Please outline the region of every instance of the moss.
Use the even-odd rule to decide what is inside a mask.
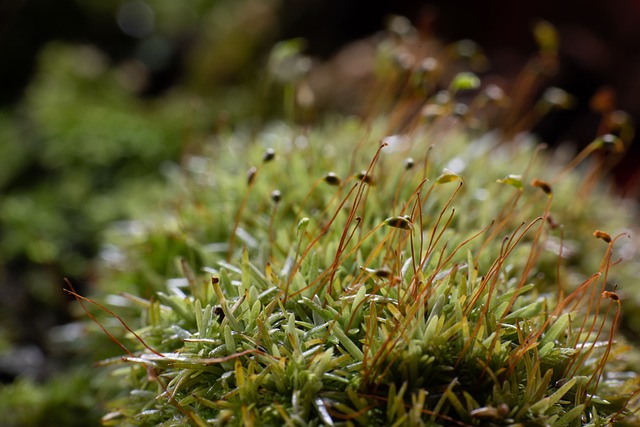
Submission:
[[[545,151],[530,138],[493,130],[459,105],[461,94],[483,83],[467,73],[452,80],[457,83],[426,104],[427,117],[413,118],[393,135],[389,133],[404,119],[383,114],[360,119],[340,118],[306,129],[276,122],[255,137],[238,133],[222,137],[190,159],[171,185],[175,200],[164,210],[140,217],[138,234],[114,233],[111,241],[123,254],[119,270],[105,271],[104,282],[116,289],[134,280],[138,288],[155,290],[143,299],[130,296],[120,305],[138,310],[136,336],[128,335],[129,353],[114,367],[113,376],[128,384],[103,420],[106,425],[596,425],[632,418],[638,402],[630,401],[637,386],[637,355],[618,332],[622,304],[636,308],[630,297],[637,262],[617,263],[618,255],[636,247],[626,230],[635,212],[578,169]],[[382,79],[375,91],[386,94],[399,82]],[[464,102],[475,106],[482,92]]]
[[[16,425],[95,423],[101,410],[103,425],[558,425],[602,425],[609,422],[633,422],[637,410],[638,354],[617,330],[622,319],[629,333],[638,333],[635,283],[639,262],[625,259],[637,250],[637,239],[629,238],[636,208],[611,195],[601,172],[606,145],[600,138],[573,162],[521,133],[547,110],[569,106],[563,92],[546,92],[539,102],[517,86],[511,98],[476,74],[483,56],[461,57],[456,47],[434,51],[435,58],[422,58],[417,33],[401,19],[378,45],[377,79],[370,89],[370,113],[359,117],[326,116],[311,126],[299,126],[317,113],[301,92],[311,90],[305,70],[287,79],[282,67],[308,64],[296,43],[278,45],[272,59],[269,93],[282,90],[287,122],[273,122],[258,132],[220,131],[187,148],[181,163],[166,166],[164,185],[129,166],[133,156],[153,171],[165,157],[177,157],[182,147],[184,97],[179,92],[152,106],[128,93],[94,50],[52,45],[42,59],[55,72],[42,74],[29,91],[27,121],[37,123],[38,163],[57,180],[38,183],[36,196],[13,192],[0,212],[8,230],[28,229],[37,236],[6,232],[3,241],[40,264],[54,261],[69,253],[67,234],[81,224],[94,231],[129,212],[131,221],[115,223],[104,235],[95,301],[72,292],[110,336],[90,325],[80,341],[62,343],[68,351],[105,358],[96,379],[85,369],[59,376],[42,388],[24,378],[0,389],[0,401],[16,411]],[[523,73],[533,88],[553,67],[557,43],[543,27],[540,52]],[[61,207],[58,216],[28,217],[36,205]],[[78,269],[87,268],[86,259],[72,257]],[[198,77],[213,73],[205,63]],[[196,124],[194,134],[204,133],[205,124]],[[80,211],[78,202],[90,198]]]

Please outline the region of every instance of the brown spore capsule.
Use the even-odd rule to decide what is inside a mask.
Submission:
[[[333,172],[329,172],[323,178],[326,183],[333,186],[336,186],[341,184],[341,179]]]
[[[374,185],[374,181],[372,177],[366,173],[368,172],[366,171],[362,171],[354,176],[361,181],[365,183],[365,184]]]
[[[409,157],[408,158],[404,160],[404,168],[407,170],[409,170],[413,168],[415,163],[413,158]]]
[[[535,187],[539,188],[548,195],[551,196],[552,194],[552,190],[550,185],[548,182],[538,179],[533,179],[530,184]]]
[[[392,271],[387,268],[384,267],[379,269],[374,270],[373,274],[380,278],[388,278],[392,276]]]
[[[268,148],[264,153],[263,156],[263,162],[268,163],[266,162],[272,161],[275,157],[275,152],[272,148]]]
[[[214,314],[218,317],[218,321],[219,323],[223,321],[225,316],[223,309],[219,306],[218,306],[214,308]]]
[[[599,230],[597,230],[593,232],[594,237],[598,238],[606,242],[606,243],[610,243],[612,241],[611,236],[607,233],[603,231]]]
[[[410,219],[410,217],[405,215],[405,216],[390,217],[385,220],[384,223],[386,225],[394,228],[398,228],[406,230],[411,229],[413,225]]]

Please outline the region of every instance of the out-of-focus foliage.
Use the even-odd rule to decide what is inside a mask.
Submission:
[[[0,387],[0,412],[3,416],[2,425],[8,427],[41,426],[52,426],[81,427],[93,425],[98,425],[99,418],[104,409],[95,404],[105,392],[104,375],[97,375],[91,367],[85,366],[76,370],[67,371],[61,374],[55,374],[44,386],[26,378],[17,379],[11,386]]]
[[[638,356],[616,329],[621,316],[632,320],[637,314],[636,287],[638,239],[632,226],[636,207],[611,195],[597,167],[602,140],[579,156],[546,151],[531,138],[489,125],[495,107],[507,115],[511,107],[501,91],[470,72],[447,74],[446,69],[430,82],[427,67],[411,54],[410,29],[382,41],[379,82],[370,90],[388,114],[330,120],[308,129],[276,122],[256,135],[239,132],[223,135],[189,158],[168,185],[175,198],[162,210],[138,217],[128,228],[115,227],[109,237],[113,262],[105,264],[103,290],[134,293],[111,298],[113,308],[128,319],[139,336],[114,328],[131,351],[121,360],[112,359],[114,380],[126,385],[103,420],[106,425],[366,425],[599,425],[624,419],[633,424],[638,399],[628,403],[638,385]],[[546,92],[533,115],[514,122],[518,131],[546,109],[563,107]],[[437,60],[441,67],[460,65],[446,53]]]
[[[152,110],[117,83],[115,72],[107,68],[106,60],[95,50],[85,47],[76,48],[52,44],[42,55],[41,72],[30,87],[25,101],[11,118],[10,124],[15,128],[14,139],[3,145],[7,158],[15,158],[23,165],[4,177],[4,185],[10,192],[4,199],[1,214],[3,229],[2,249],[7,260],[24,255],[36,263],[63,263],[67,274],[79,273],[85,259],[72,259],[77,253],[73,246],[95,244],[95,235],[90,241],[85,239],[125,212],[135,200],[132,196],[157,180],[157,169],[162,162],[177,156],[181,148],[185,119],[162,103]]]
[[[69,320],[68,302],[61,290],[66,276],[87,291],[95,281],[95,261],[101,249],[104,229],[113,222],[156,209],[160,201],[167,199],[163,183],[185,152],[198,151],[204,139],[240,121],[246,122],[257,111],[250,95],[256,91],[275,23],[273,2],[239,1],[204,1],[187,3],[160,1],[82,1],[77,6],[91,28],[87,36],[100,44],[49,41],[38,54],[37,68],[22,97],[13,107],[0,110],[0,195],[0,292],[4,295],[0,303],[0,372],[3,381],[17,382],[0,386],[2,396],[15,396],[0,408],[3,415],[17,402],[24,399],[16,425],[40,425],[54,406],[60,418],[54,425],[71,425],[61,419],[72,416],[78,426],[96,424],[96,398],[85,383],[90,376],[82,365],[115,354],[98,333],[80,343],[75,334],[51,330],[53,326]],[[80,366],[57,376],[61,378],[40,389],[37,382],[70,365]],[[64,393],[57,391],[65,376],[73,377]],[[31,349],[37,363],[20,358]],[[72,406],[73,395],[85,394]]]
[[[50,42],[40,52],[37,70],[22,99],[12,110],[0,111],[0,157],[5,160],[0,175],[0,190],[3,195],[0,207],[0,256],[4,262],[0,276],[0,288],[17,295],[15,304],[8,299],[2,311],[10,335],[23,333],[13,310],[31,316],[28,305],[37,301],[58,314],[63,311],[59,290],[65,275],[87,283],[92,275],[92,258],[96,255],[104,226],[115,220],[124,218],[138,207],[152,208],[155,196],[167,164],[179,162],[183,152],[199,145],[203,134],[221,129],[239,119],[246,119],[256,111],[248,94],[254,92],[266,44],[275,22],[273,2],[215,2],[207,1],[185,4],[159,1],[83,2],[80,7],[94,25],[119,26],[132,49],[127,56],[110,57],[97,46]],[[174,83],[187,82],[150,97],[139,95],[153,88],[158,75],[173,67]]]
[[[83,361],[109,357],[120,352],[94,324],[51,334],[45,342],[78,367],[40,387],[26,377],[0,389],[1,413],[17,408],[16,425],[39,425],[55,407],[57,425],[95,424],[100,402],[119,388],[121,398],[111,402],[105,424],[154,425],[158,423],[245,422],[258,415],[279,425],[285,422],[329,422],[328,408],[364,425],[388,420],[392,422],[457,419],[478,423],[487,412],[512,421],[576,424],[583,419],[604,420],[614,417],[637,380],[635,357],[609,335],[619,294],[630,311],[624,318],[636,333],[634,290],[628,285],[638,270],[636,262],[609,267],[606,245],[590,236],[597,225],[615,234],[624,232],[636,212],[579,173],[569,172],[553,189],[552,218],[543,192],[531,187],[522,175],[550,179],[563,174],[560,165],[515,135],[555,104],[537,104],[531,115],[493,133],[496,108],[505,114],[530,107],[524,102],[509,107],[501,90],[471,73],[487,66],[478,48],[469,41],[431,52],[415,40],[416,33],[406,20],[397,19],[372,60],[380,81],[369,89],[371,115],[365,120],[341,119],[312,131],[294,126],[313,117],[314,84],[310,60],[302,54],[299,41],[278,44],[270,61],[259,59],[274,21],[273,3],[256,1],[181,4],[169,1],[85,2],[94,12],[114,14],[120,27],[138,40],[129,60],[114,63],[97,48],[52,43],[42,52],[38,73],[17,110],[0,114],[1,155],[15,160],[0,172],[0,253],[6,261],[5,285],[48,309],[60,305],[60,278],[64,275],[97,280],[105,302],[151,345],[170,356],[148,355],[113,315],[99,314],[99,322],[135,351],[123,366],[119,357],[108,362],[118,365],[107,385],[83,368]],[[597,336],[570,323],[555,289],[571,292],[597,272],[610,296],[591,296],[614,310],[606,313],[588,310],[583,319],[608,329]],[[501,234],[488,235],[484,245],[469,245],[453,260],[445,256],[494,219],[502,232],[515,236],[521,220],[539,224],[541,234],[525,233],[506,258]],[[273,114],[268,102],[277,95],[289,124],[273,124],[259,132],[227,131],[252,113]],[[178,57],[184,83],[153,97],[139,96],[153,84],[153,75]],[[400,238],[388,249],[389,227],[415,234],[421,243],[438,236],[421,272],[408,261],[424,247]],[[1,334],[8,344],[27,323],[13,316],[21,307],[7,299]],[[363,173],[381,139],[391,144],[375,166],[381,171],[371,179]],[[542,49],[533,70],[543,75],[553,71],[555,49]],[[441,188],[465,180],[457,195],[455,216]],[[625,243],[619,238],[611,252],[626,258],[637,250],[636,240]],[[365,199],[353,200],[340,182],[355,186],[359,180]],[[418,193],[424,198],[423,212],[403,216]],[[438,374],[436,389],[428,390],[420,382],[435,370]],[[425,311],[415,310],[407,298],[412,285]],[[399,332],[397,352],[387,354],[390,331]],[[311,237],[327,234],[315,249],[300,253]],[[424,195],[419,170],[437,190]],[[359,206],[357,221],[343,222],[352,206]],[[377,398],[363,394],[369,384],[381,387]],[[496,277],[489,294],[482,273]],[[333,270],[325,290],[313,288]],[[486,305],[491,311],[490,325],[479,315]],[[451,374],[460,361],[462,384]],[[93,259],[99,248],[103,265],[97,270]],[[516,375],[504,381],[505,362]],[[220,280],[219,288],[209,286],[210,273]],[[453,340],[430,343],[434,336],[447,336]],[[539,351],[545,358],[544,369],[535,362]],[[385,289],[384,280],[396,276],[394,285]],[[583,310],[591,298],[580,292]],[[611,345],[617,358],[606,364]],[[291,290],[302,299],[281,298]],[[245,407],[257,399],[268,406]],[[340,226],[328,227],[334,213]],[[490,369],[475,362],[491,359]],[[605,278],[621,285],[617,293]],[[336,186],[337,196],[321,186]],[[265,150],[275,148],[275,159]]]

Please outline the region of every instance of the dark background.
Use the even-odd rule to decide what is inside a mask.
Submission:
[[[481,44],[492,62],[492,71],[506,78],[514,77],[525,61],[536,49],[531,33],[532,24],[539,19],[548,20],[557,27],[561,36],[561,69],[552,83],[563,88],[576,97],[578,102],[573,111],[560,113],[545,120],[535,129],[546,142],[557,143],[568,139],[586,144],[595,133],[597,118],[589,113],[588,101],[597,89],[607,84],[615,90],[619,107],[635,117],[640,117],[640,0],[555,1],[519,2],[500,0],[486,2],[403,0],[398,1],[332,0],[283,0],[276,8],[278,19],[273,39],[264,41],[265,48],[276,40],[302,36],[308,40],[307,54],[328,58],[346,43],[379,32],[389,14],[405,15],[416,25],[426,27],[445,42],[469,38]],[[10,106],[19,100],[33,72],[38,51],[46,41],[58,39],[95,44],[116,61],[127,57],[134,50],[136,41],[121,32],[107,7],[101,13],[82,7],[82,3],[71,0],[8,0],[0,4],[0,105]],[[172,60],[153,72],[152,84],[146,91],[147,95],[159,94],[181,79],[181,51],[189,45],[189,33],[182,39],[175,42]],[[636,166],[639,151],[635,142],[629,154],[616,170],[616,178],[622,192],[637,197],[640,178]]]
[[[546,143],[556,144],[569,140],[580,146],[588,144],[596,133],[599,118],[589,109],[589,100],[598,89],[608,85],[616,92],[618,107],[636,119],[640,117],[640,0],[553,1],[517,2],[506,0],[498,0],[485,2],[463,1],[403,1],[393,2],[288,0],[283,12],[283,36],[288,37],[302,35],[310,40],[310,50],[314,53],[327,56],[347,40],[359,38],[376,31],[386,16],[391,13],[408,16],[417,27],[426,26],[439,38],[446,42],[471,38],[483,48],[490,59],[492,71],[503,77],[514,79],[527,59],[537,49],[530,31],[536,21],[542,19],[549,21],[558,29],[561,39],[560,70],[550,83],[564,89],[575,97],[577,102],[572,110],[553,114],[545,119],[534,129]],[[639,197],[640,175],[638,165],[640,158],[640,142],[637,135],[628,154],[615,169],[615,178],[620,192],[630,197]]]

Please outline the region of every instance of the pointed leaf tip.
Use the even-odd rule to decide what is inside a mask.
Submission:
[[[299,222],[297,226],[297,233],[299,234],[305,230],[306,230],[307,227],[310,221],[311,220],[307,217],[303,217]]]

